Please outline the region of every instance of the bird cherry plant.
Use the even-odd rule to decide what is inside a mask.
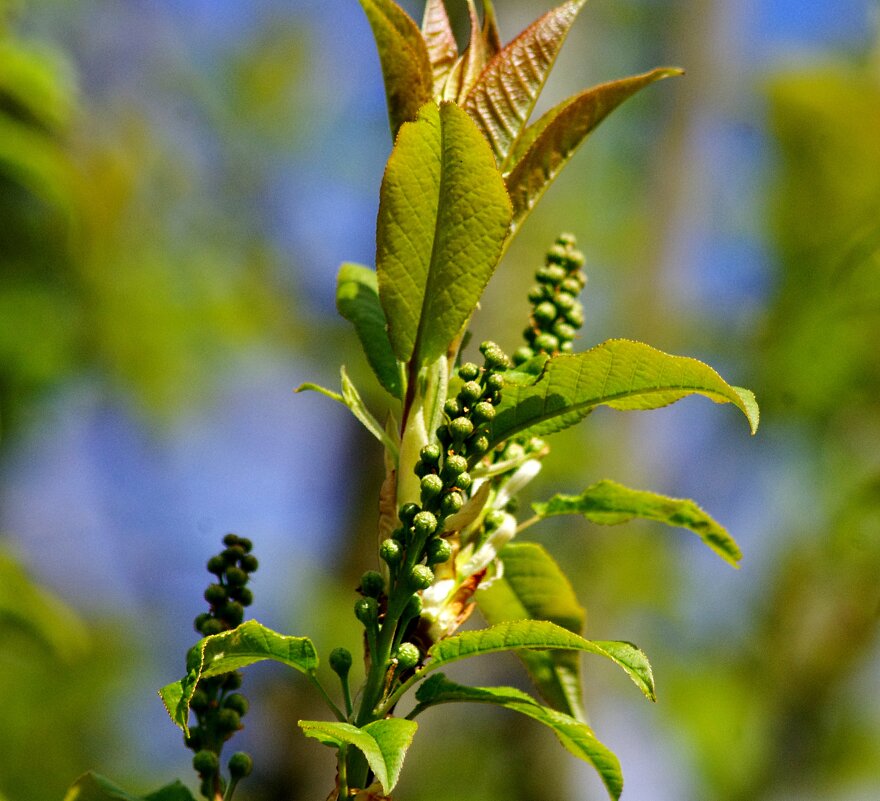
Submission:
[[[631,643],[584,639],[584,611],[560,566],[544,548],[517,535],[551,515],[578,515],[603,525],[643,518],[689,529],[735,567],[741,552],[726,530],[695,504],[601,480],[577,495],[555,495],[519,521],[516,494],[536,476],[551,449],[545,438],[582,420],[599,405],[621,410],[655,409],[695,394],[740,408],[755,433],[759,414],[751,392],[730,385],[708,366],[691,358],[672,356],[638,342],[612,339],[577,353],[573,343],[583,322],[584,259],[571,235],[560,235],[535,273],[522,344],[510,356],[491,340],[471,348],[467,328],[485,287],[528,214],[583,141],[619,104],[653,82],[681,73],[668,67],[596,86],[564,100],[532,123],[529,118],[564,40],[585,0],[570,0],[544,14],[503,47],[492,4],[483,0],[482,20],[469,0],[470,37],[460,52],[442,0],[427,0],[421,28],[392,0],[359,0],[375,36],[384,80],[393,145],[380,189],[375,267],[348,263],[339,270],[337,309],[353,326],[377,381],[388,395],[393,412],[380,422],[342,367],[340,391],[304,384],[349,408],[383,448],[386,472],[378,500],[379,569],[363,573],[353,611],[363,628],[362,681],[353,687],[355,657],[342,645],[327,656],[340,686],[328,689],[318,678],[319,657],[310,638],[279,634],[243,616],[252,599],[246,584],[257,563],[248,540],[228,534],[224,551],[207,562],[215,579],[204,595],[211,608],[195,620],[202,639],[188,652],[185,677],[159,690],[167,712],[185,734],[205,799],[228,801],[251,768],[251,758],[239,751],[222,767],[220,754],[248,707],[239,691],[241,667],[271,659],[304,674],[327,704],[332,720],[299,720],[303,734],[336,751],[337,773],[329,799],[389,800],[422,714],[443,703],[494,703],[548,726],[568,752],[594,766],[612,798],[619,799],[623,784],[619,761],[592,731],[583,712],[580,653],[603,657],[623,670],[647,698],[654,700],[654,682],[647,656]],[[440,671],[456,661],[504,651],[516,652],[534,684],[536,696],[510,687],[465,687]],[[93,773],[77,782],[72,799],[133,798]],[[151,801],[186,801],[193,796],[178,781],[147,797]],[[476,607],[487,626],[460,630]]]

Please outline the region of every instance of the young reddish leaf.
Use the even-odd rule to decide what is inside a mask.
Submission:
[[[420,108],[432,98],[432,67],[425,41],[415,22],[392,0],[359,0],[371,26],[378,51],[384,79],[392,137],[396,136],[398,129],[403,122],[415,119]]]
[[[570,0],[538,19],[498,53],[487,65],[464,101],[464,108],[475,120],[491,144],[499,165],[503,165],[511,148],[523,130],[569,30],[585,0]]]
[[[503,170],[514,207],[514,230],[519,226],[586,137],[620,104],[646,86],[658,80],[682,74],[681,70],[673,68],[659,68],[649,72],[593,87],[564,101],[549,111],[526,130],[511,152]]]
[[[502,48],[501,40],[493,3],[489,0],[483,0],[483,21],[482,36],[488,59],[493,58]]]
[[[427,46],[427,50],[432,69],[433,87],[433,93],[435,97],[441,96],[448,76],[459,55],[458,48],[448,17],[445,7],[444,0],[428,0],[425,7],[422,25],[422,34]]]

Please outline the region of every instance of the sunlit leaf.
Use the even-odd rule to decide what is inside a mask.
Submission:
[[[65,796],[63,801],[194,801],[194,797],[184,785],[177,781],[145,796],[138,796],[128,793],[106,778],[93,772],[89,772],[80,777],[70,788]]]
[[[417,722],[400,718],[389,718],[370,723],[362,728],[346,723],[322,721],[299,721],[299,725],[305,734],[331,747],[353,746],[362,752],[385,793],[390,793],[397,782],[405,755],[417,728]]]
[[[375,271],[363,265],[344,263],[340,268],[337,280],[336,303],[339,314],[353,324],[371,368],[384,388],[395,397],[401,397],[401,377],[397,362],[388,339],[385,316],[379,301],[377,279]]]
[[[570,582],[554,559],[539,544],[527,542],[512,542],[499,553],[503,566],[503,573],[486,587],[482,587],[475,593],[479,609],[489,624],[519,619],[548,620],[576,634],[582,634],[585,620],[585,611],[578,601]],[[583,709],[579,654],[568,651],[523,651],[518,652],[539,692],[555,708],[578,719],[583,719]]]
[[[546,190],[590,133],[620,104],[646,86],[658,80],[682,74],[682,70],[671,68],[658,68],[647,73],[610,82],[591,88],[564,101],[549,111],[525,130],[502,167],[514,207],[514,228],[518,228]]]
[[[736,543],[726,530],[692,500],[672,498],[651,492],[631,489],[610,480],[603,480],[589,487],[579,495],[556,494],[546,502],[532,504],[533,509],[541,517],[569,514],[581,515],[595,523],[603,525],[612,525],[626,522],[636,518],[652,520],[689,529],[697,534],[703,542],[725,560],[736,567],[742,555]]]
[[[570,0],[559,7],[548,12],[529,26],[490,61],[465,99],[464,108],[475,120],[491,144],[499,165],[503,165],[511,148],[523,130],[569,30],[585,0]]]
[[[432,67],[433,93],[435,97],[441,95],[449,72],[458,57],[458,46],[447,15],[444,0],[428,0],[425,7],[421,31],[427,47],[428,56]]]
[[[343,366],[341,372],[342,397],[344,403],[352,413],[377,440],[386,448],[393,458],[397,458],[399,445],[392,440],[385,429],[376,419],[367,407],[357,389],[348,376]]]
[[[422,109],[418,121],[403,125],[387,166],[381,189],[377,233],[377,265],[379,296],[388,322],[391,344],[399,361],[424,364],[441,356],[469,318],[496,267],[509,222],[510,208],[504,185],[487,144],[472,121],[459,107],[445,102],[438,108],[433,102]]]
[[[498,443],[515,435],[526,434],[540,436],[556,432],[575,423],[599,405],[625,410],[642,410],[663,407],[695,393],[719,403],[732,403],[746,415],[753,434],[757,428],[759,419],[758,407],[751,392],[728,384],[710,367],[696,359],[669,355],[644,344],[627,340],[610,340],[580,354],[563,354],[549,359],[539,380],[530,386],[512,385],[505,387],[493,426],[493,442]]]
[[[500,706],[527,716],[550,728],[560,742],[570,753],[595,767],[612,798],[619,798],[623,785],[623,779],[619,763],[615,755],[597,739],[587,724],[561,712],[542,705],[529,695],[511,687],[468,687],[451,682],[442,674],[437,674],[426,680],[419,688],[416,695],[418,703],[416,713],[435,705],[453,702],[487,703]]]
[[[483,36],[477,11],[473,0],[467,0],[470,25],[469,42],[467,47],[462,56],[462,63],[459,75],[459,82],[456,88],[456,100],[460,103],[465,98],[477,81],[486,65],[489,56]]]
[[[257,662],[268,660],[279,662],[304,673],[313,673],[318,667],[318,656],[310,639],[279,634],[263,626],[256,621],[249,620],[232,630],[204,638],[198,644],[198,661],[183,679],[168,685],[159,690],[159,694],[173,722],[187,732],[189,704],[199,679],[228,673]]]
[[[517,620],[497,624],[486,629],[464,632],[440,641],[428,650],[429,661],[424,670],[433,670],[462,659],[486,654],[525,649],[555,649],[581,651],[606,657],[621,667],[650,700],[655,698],[652,672],[645,654],[634,645],[624,642],[587,640],[551,622],[530,620]]]
[[[416,119],[419,110],[432,96],[432,68],[425,42],[417,25],[393,0],[359,0],[371,26],[377,47],[384,79],[390,126],[393,139],[403,122]]]

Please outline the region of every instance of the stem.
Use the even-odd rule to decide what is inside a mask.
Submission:
[[[536,514],[531,518],[519,524],[516,529],[516,533],[518,534],[526,529],[539,522],[543,519],[541,516]]]
[[[346,719],[348,719],[352,716],[353,708],[350,686],[348,674],[344,677],[340,677],[340,680],[342,688],[344,702],[346,711]]]
[[[231,801],[233,795],[238,783],[238,780],[230,780],[225,792],[222,797],[222,801]]]
[[[333,701],[318,679],[314,672],[309,672],[309,677],[312,682],[320,692],[325,702],[331,710],[339,722],[346,722],[348,719]]]
[[[349,795],[349,791],[347,773],[347,754],[348,750],[347,746],[343,746],[339,749],[337,758],[338,786],[337,798],[341,801],[345,801]]]

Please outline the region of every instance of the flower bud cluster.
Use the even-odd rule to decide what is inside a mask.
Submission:
[[[207,798],[214,799],[222,785],[219,755],[225,742],[242,727],[241,719],[248,711],[248,700],[237,691],[241,685],[241,672],[234,672],[214,677],[200,679],[189,703],[197,721],[185,739],[186,746],[194,751],[193,766],[201,780],[201,793]],[[207,568],[216,578],[216,582],[209,585],[203,596],[210,605],[210,612],[199,614],[194,623],[196,630],[205,637],[236,628],[243,620],[245,607],[252,603],[253,597],[247,586],[250,576],[258,567],[258,561],[251,553],[252,541],[229,533],[223,538],[224,550],[208,560]],[[242,752],[233,755],[229,765],[233,782],[250,773],[251,759]],[[193,669],[200,659],[199,646],[195,646],[187,655],[187,671]]]
[[[576,247],[575,238],[569,234],[562,234],[546,255],[545,265],[539,268],[535,274],[536,283],[529,292],[528,297],[532,304],[529,326],[524,330],[524,336],[528,344],[515,352],[513,360],[517,366],[540,354],[554,355],[560,352],[571,352],[573,341],[584,321],[583,307],[578,298],[586,283],[586,277],[582,270],[584,259],[583,255]]]

